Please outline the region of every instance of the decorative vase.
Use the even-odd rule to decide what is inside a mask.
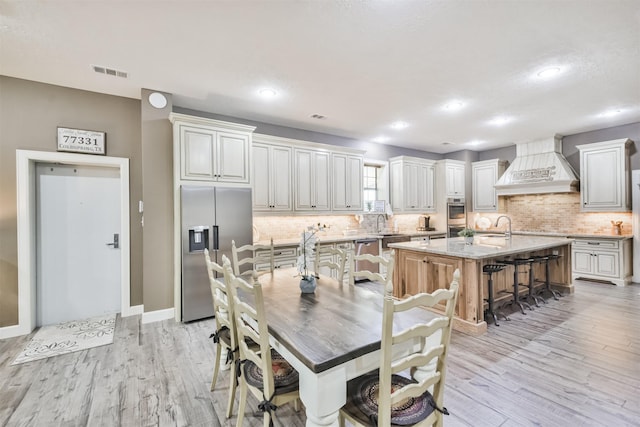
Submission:
[[[300,283],[301,294],[302,293],[314,293],[316,288],[316,279],[314,276],[310,275],[311,276],[302,276]]]
[[[474,240],[474,237],[472,236],[464,236],[465,244],[470,245],[472,245]]]

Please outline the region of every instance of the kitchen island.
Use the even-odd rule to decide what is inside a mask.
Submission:
[[[509,239],[496,235],[478,235],[472,245],[465,244],[464,238],[450,238],[420,242],[409,242],[390,244],[395,252],[396,261],[393,280],[394,288],[394,296],[401,298],[421,292],[433,292],[440,288],[446,288],[451,281],[455,270],[461,269],[460,292],[454,325],[454,329],[477,335],[486,332],[487,325],[484,319],[484,299],[487,294],[487,278],[481,270],[485,264],[496,264],[498,260],[518,258],[527,258],[531,256],[557,254],[559,258],[549,263],[550,279],[553,288],[564,293],[574,292],[571,277],[571,249],[572,239],[553,237],[531,236],[513,236]],[[495,296],[507,296],[513,289],[513,266],[508,265],[504,270],[493,275]],[[542,282],[545,278],[545,266],[541,264],[534,264],[535,279]],[[528,284],[528,267],[519,269],[520,275],[519,283]]]

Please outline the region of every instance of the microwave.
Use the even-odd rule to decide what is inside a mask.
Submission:
[[[457,224],[466,224],[466,207],[464,202],[448,202],[447,205],[447,223],[450,224],[456,223]]]

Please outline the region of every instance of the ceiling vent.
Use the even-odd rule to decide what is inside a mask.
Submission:
[[[101,74],[118,77],[125,78],[129,77],[127,72],[126,72],[106,67],[93,65],[92,67],[95,72]]]
[[[326,119],[326,116],[318,114],[312,114],[310,117],[314,119],[322,120]]]

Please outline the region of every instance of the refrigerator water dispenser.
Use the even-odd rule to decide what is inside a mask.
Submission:
[[[188,229],[189,233],[189,253],[200,252],[204,251],[205,248],[209,248],[209,227],[201,226],[196,227],[192,227]]]

